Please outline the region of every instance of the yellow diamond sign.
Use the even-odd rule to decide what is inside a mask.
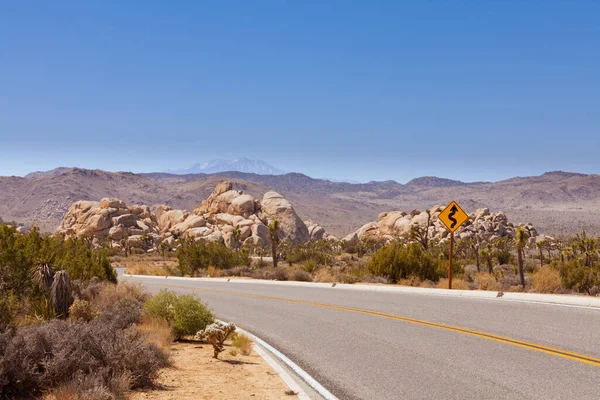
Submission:
[[[469,217],[458,204],[456,201],[453,201],[437,216],[450,232],[455,232]]]

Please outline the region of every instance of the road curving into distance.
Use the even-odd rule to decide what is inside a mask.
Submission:
[[[151,293],[163,288],[184,293],[194,293],[209,304],[219,318],[231,321],[259,336],[293,360],[340,399],[510,399],[600,399],[600,309],[470,298],[418,294],[339,290],[334,287],[300,287],[255,283],[213,282],[152,277],[125,277],[120,280],[143,283]]]

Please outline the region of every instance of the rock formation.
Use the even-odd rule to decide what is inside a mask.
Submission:
[[[177,238],[186,237],[199,241],[222,243],[229,247],[235,247],[243,244],[260,246],[269,244],[268,223],[277,218],[280,222],[280,240],[302,243],[312,238],[319,239],[327,237],[323,228],[316,225],[311,226],[311,231],[296,213],[290,202],[275,192],[267,192],[261,202],[249,195],[233,189],[231,181],[218,184],[212,194],[191,213],[184,210],[176,210],[164,205],[159,205],[151,212],[150,207],[137,205],[129,206],[119,199],[105,198],[99,202],[87,201],[79,201],[71,205],[55,233],[70,237],[92,237],[96,243],[111,239],[113,246],[120,246],[124,239],[132,244],[146,242],[156,246],[164,241],[172,246]],[[238,229],[239,235],[237,244],[236,239]]]
[[[395,211],[381,213],[376,222],[367,223],[356,231],[343,238],[344,241],[351,243],[364,239],[390,240],[396,238],[409,237],[413,226],[423,228],[427,227],[428,213],[415,210],[410,213]],[[514,238],[516,225],[509,221],[503,212],[490,213],[489,209],[481,208],[470,214],[469,218],[455,233],[455,239],[462,239],[477,238],[481,241],[491,241],[503,237]],[[430,208],[429,225],[429,237],[434,240],[446,241],[449,233],[437,216],[444,210],[440,205]],[[531,224],[526,224],[525,228],[529,234],[531,242],[535,242],[538,233]]]

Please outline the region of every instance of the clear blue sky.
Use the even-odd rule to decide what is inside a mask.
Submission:
[[[0,175],[18,175],[59,166],[76,166],[110,170],[161,171],[215,158],[249,157],[266,161],[282,169],[315,176],[364,181],[392,179],[403,182],[416,176],[433,175],[464,180],[493,180],[560,169],[591,173],[600,172],[600,1],[295,1],[86,2],[0,2]]]

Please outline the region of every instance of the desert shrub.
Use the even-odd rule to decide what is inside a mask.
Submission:
[[[131,385],[129,376],[126,372],[120,376],[112,377],[106,384],[100,376],[92,376],[79,373],[68,382],[48,392],[43,398],[43,400],[113,400],[116,398],[123,398],[123,396],[129,389]]]
[[[0,286],[0,332],[4,331],[6,328],[12,324],[17,315],[18,307],[18,300],[16,296],[10,292],[2,290]]]
[[[533,273],[531,278],[532,282],[532,287],[536,292],[543,293],[554,293],[561,288],[561,279],[559,271],[556,270],[549,267],[540,267],[537,271]]]
[[[352,274],[344,272],[343,272],[336,274],[336,281],[347,284],[353,284],[359,282],[359,278],[356,276]]]
[[[469,288],[468,282],[464,280],[457,278],[453,278],[452,283],[452,289],[461,290],[468,290]],[[448,289],[448,279],[446,278],[441,278],[435,287],[443,289]]]
[[[385,276],[390,282],[395,283],[400,279],[405,279],[410,276],[413,275],[422,280],[427,279],[434,280],[438,280],[437,267],[437,260],[424,250],[420,244],[410,243],[405,245],[401,243],[392,243],[382,248],[375,253],[367,266],[372,275]]]
[[[410,275],[407,279],[401,279],[396,282],[400,285],[407,286],[418,287],[421,285],[422,281],[420,278],[414,275]]]
[[[261,272],[258,272],[258,274],[253,274],[253,277],[261,275],[263,279],[283,281],[287,281],[289,279],[287,271],[283,269],[279,268],[272,268],[274,269],[265,270]]]
[[[565,263],[560,268],[560,275],[562,283],[564,287],[578,292],[591,294],[596,292],[596,288],[600,286],[600,270],[585,266],[581,261],[574,259]]]
[[[224,342],[226,341],[230,334],[234,332],[236,328],[233,323],[228,323],[228,324],[218,321],[209,325],[203,330],[197,332],[195,336],[196,339],[205,341],[213,346],[214,353],[213,358],[217,359],[220,352],[224,351]]]
[[[387,278],[380,276],[375,276],[371,274],[364,274],[360,280],[361,281],[366,283],[381,284],[387,284],[389,283],[387,279]]]
[[[154,345],[145,341],[143,335],[134,328],[119,330],[97,318],[89,323],[84,324],[58,320],[19,328],[4,349],[0,393],[6,397],[31,397],[38,396],[44,391],[71,383],[79,377],[89,376],[85,379],[98,379],[94,386],[102,385],[107,388],[113,388],[115,378],[121,377],[126,373],[129,377],[129,384],[133,388],[149,385],[160,368],[168,365],[168,357]]]
[[[101,279],[116,282],[117,278],[116,273],[111,266],[108,258],[103,251],[90,249],[89,244],[83,239],[64,239],[41,234],[37,228],[26,234],[18,233],[15,228],[2,224],[0,228],[0,280],[3,284],[4,289],[21,298],[25,298],[39,294],[40,288],[37,282],[31,279],[40,265],[47,264],[53,271],[62,270],[66,271],[72,280],[78,279],[88,281],[95,276]]]
[[[210,266],[219,269],[226,269],[241,265],[249,265],[249,259],[247,251],[236,252],[220,244],[212,243],[195,243],[185,242],[177,249],[177,255],[179,263],[177,267],[182,275],[186,275],[195,276],[199,269],[204,269]]]
[[[252,269],[248,266],[237,266],[239,267],[234,267],[223,271],[223,275],[226,276],[237,276],[250,277],[252,274]]]
[[[247,356],[251,354],[253,346],[253,342],[251,338],[243,333],[234,333],[232,336],[232,345],[238,349],[242,355]]]
[[[473,278],[474,282],[478,285],[475,286],[480,290],[488,290],[495,291],[499,289],[498,282],[494,276],[486,272],[481,272],[474,275]]]
[[[92,289],[85,290],[82,294],[82,298],[91,302],[94,307],[100,312],[112,310],[115,304],[121,300],[126,299],[131,299],[141,304],[148,300],[149,296],[146,292],[142,290],[141,285],[130,283],[123,283],[116,285],[104,283],[96,285],[89,284]],[[87,293],[84,297],[83,293]]]
[[[318,265],[316,261],[312,259],[311,259],[304,261],[303,267],[304,271],[311,274],[315,272],[318,267]]]
[[[318,241],[312,240],[302,244],[291,244],[282,246],[281,249],[283,259],[290,264],[299,263],[304,263],[310,260],[310,261],[316,265],[328,265],[330,262],[331,255],[333,251],[330,241]]]
[[[146,316],[138,326],[137,324],[137,329],[143,334],[147,342],[154,344],[166,353],[169,353],[171,345],[174,339],[172,330],[168,322],[160,318]]]
[[[520,280],[518,275],[514,274],[511,270],[510,272],[499,274],[497,280],[499,286],[499,290],[504,291],[514,291],[514,287],[520,287]],[[522,291],[520,289],[516,291]]]
[[[69,309],[69,318],[76,321],[81,320],[86,322],[90,321],[98,316],[98,312],[94,308],[90,302],[86,300],[76,299],[73,303]]]
[[[309,272],[302,270],[295,270],[289,275],[289,279],[293,281],[311,282],[313,281],[313,277],[312,276]]]
[[[508,250],[498,250],[493,253],[493,257],[495,257],[500,265],[505,264],[509,264],[513,258],[512,253]]]
[[[133,298],[126,297],[116,301],[112,307],[102,313],[98,318],[99,321],[113,327],[113,329],[124,329],[132,325],[140,322],[142,318],[142,314],[143,304]]]
[[[317,271],[314,276],[314,280],[315,282],[328,283],[333,283],[338,281],[334,275],[332,273],[330,268],[322,268],[318,270]]]
[[[214,321],[214,317],[208,306],[193,295],[186,295],[178,294],[164,289],[146,303],[144,308],[150,316],[161,318],[169,323],[172,329],[175,338],[179,339],[187,335],[192,335],[204,329]]]

